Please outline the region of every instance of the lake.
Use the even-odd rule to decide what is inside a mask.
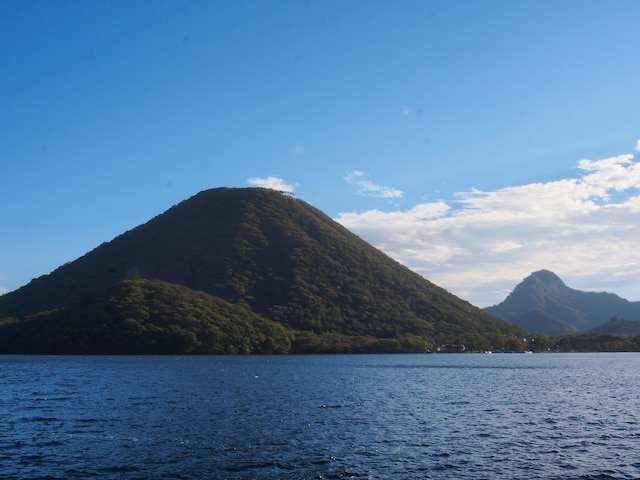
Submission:
[[[602,353],[594,354],[451,354],[310,356],[96,357],[0,356],[0,479],[275,479],[485,479],[630,479],[640,477],[640,354]]]

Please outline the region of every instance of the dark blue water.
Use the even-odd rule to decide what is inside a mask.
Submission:
[[[0,479],[52,478],[145,479],[342,479],[409,479],[424,478],[447,479],[627,479],[640,477],[640,354],[474,354],[444,355],[410,355],[238,357],[56,357],[0,356]]]

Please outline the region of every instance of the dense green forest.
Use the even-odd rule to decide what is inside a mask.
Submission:
[[[133,352],[139,354],[271,354],[296,353],[427,352],[432,346],[425,338],[412,335],[405,335],[390,339],[377,339],[373,336],[340,334],[336,332],[319,334],[289,330],[282,325],[251,312],[246,305],[234,305],[222,299],[181,286],[160,281],[128,280],[64,309],[38,313],[21,322],[6,317],[0,328],[0,351],[7,353],[21,353],[56,354],[72,352],[78,354],[125,354]]]
[[[559,337],[552,340],[550,347],[553,351],[570,352],[640,352],[640,335],[605,334],[599,333],[587,333],[585,334]]]
[[[573,335],[548,336],[541,334],[529,335],[517,338],[505,338],[504,343],[499,344],[495,351],[519,352],[524,351],[547,352],[640,352],[640,335],[613,334],[592,332]]]
[[[27,352],[36,353],[123,354],[133,352],[143,354],[187,353],[192,354],[269,353],[286,353],[290,351],[292,336],[283,326],[253,313],[245,306],[231,304],[221,299],[177,285],[159,281],[138,280],[122,282],[96,295],[92,295],[81,302],[62,309],[39,313],[22,322],[7,322],[1,329],[0,350],[11,353]]]
[[[0,353],[65,354],[273,354],[296,353],[374,353],[427,352],[434,351],[437,343],[433,337],[398,331],[387,337],[378,337],[363,333],[346,334],[336,330],[332,331],[294,330],[251,311],[246,304],[232,304],[218,297],[167,282],[140,279],[123,281],[105,290],[66,307],[30,315],[21,320],[6,316],[0,325]],[[518,341],[516,335],[500,335],[489,340],[478,337],[462,336],[448,337],[457,343],[466,343],[468,350],[484,350],[493,345],[512,345]]]

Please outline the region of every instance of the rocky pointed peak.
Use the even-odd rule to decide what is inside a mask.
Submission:
[[[573,333],[569,328],[564,333],[557,330],[558,322],[563,322],[580,331],[586,331],[609,320],[613,316],[630,319],[640,319],[640,302],[630,302],[610,293],[585,292],[568,287],[557,275],[548,270],[541,270],[533,273],[520,282],[504,301],[497,305],[485,309],[487,312],[525,328],[531,332],[548,334]],[[553,326],[549,319],[554,320]],[[542,314],[548,318],[544,319]]]
[[[532,283],[540,284],[544,285],[548,289],[554,289],[552,290],[567,288],[566,284],[561,280],[562,279],[550,270],[543,269],[532,273],[522,281],[520,285]]]
[[[561,298],[567,297],[570,293],[570,290],[556,274],[548,270],[541,270],[534,272],[517,285],[513,291],[505,300],[502,305],[508,308],[517,306],[514,311],[524,311],[523,308],[530,309],[539,309],[544,310],[546,304],[550,301],[556,301]]]

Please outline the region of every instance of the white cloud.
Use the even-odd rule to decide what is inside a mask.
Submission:
[[[387,212],[372,210],[361,213],[341,213],[336,220],[400,262],[441,286],[479,306],[487,306],[501,301],[517,283],[532,272],[544,268],[552,270],[565,280],[578,279],[603,289],[621,280],[640,281],[640,163],[635,161],[632,154],[594,161],[584,159],[578,163],[579,175],[554,181],[508,187],[493,191],[474,190],[457,194],[455,200],[419,204],[407,210]],[[351,172],[348,182],[360,185],[361,172]]]
[[[379,198],[401,198],[404,193],[400,190],[374,184],[374,183],[366,179],[366,174],[362,171],[356,170],[347,173],[343,178],[350,184],[357,186],[356,195],[371,196]]]
[[[247,183],[252,186],[257,187],[267,188],[276,190],[281,191],[293,193],[294,191],[294,186],[288,184],[282,179],[270,176],[265,178],[253,177],[248,179]]]
[[[638,141],[637,139],[636,147],[635,145],[635,150],[640,152],[640,139]]]
[[[302,155],[305,151],[305,150],[304,146],[300,145],[293,145],[291,149],[292,154],[297,155]]]

